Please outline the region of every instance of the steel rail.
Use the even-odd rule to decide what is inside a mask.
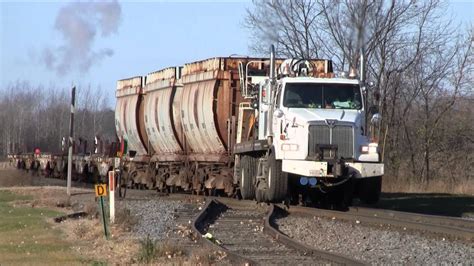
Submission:
[[[399,228],[403,230],[409,229],[417,231],[426,232],[439,236],[449,237],[458,240],[465,240],[470,241],[474,240],[474,221],[462,220],[458,218],[450,218],[441,216],[429,215],[423,215],[412,213],[400,212],[384,210],[382,211],[376,209],[364,208],[352,208],[345,212],[319,209],[295,206],[291,206],[285,210],[290,214],[294,215],[318,217],[336,218],[352,222],[361,222],[374,225],[387,225]]]
[[[315,249],[308,246],[288,237],[274,227],[271,221],[278,213],[281,209],[273,205],[269,205],[263,219],[257,223],[263,224],[263,235],[268,236],[267,244],[274,245],[270,239],[276,240],[279,244],[272,250],[267,248],[261,251],[265,253],[262,259],[252,259],[246,256],[251,256],[246,249],[246,243],[243,243],[244,249],[230,250],[224,244],[220,244],[200,236],[206,232],[205,227],[211,225],[228,226],[234,224],[243,223],[234,217],[218,219],[216,218],[228,210],[232,209],[236,211],[243,208],[248,209],[258,205],[253,201],[244,201],[226,198],[208,198],[207,202],[193,223],[193,230],[198,233],[203,242],[203,244],[226,253],[231,262],[237,264],[247,264],[254,265],[272,263],[281,263],[277,257],[282,255],[281,251],[285,254],[290,254],[286,259],[295,258],[295,263],[303,258],[303,264],[319,264],[317,263],[344,265],[364,265],[363,262],[351,259],[345,256]],[[249,237],[248,242],[250,246],[255,240]],[[244,231],[238,231],[242,235],[252,235]],[[269,262],[267,259],[274,256],[276,261]],[[225,239],[220,239],[224,242],[229,241]],[[284,246],[286,251],[280,250]],[[235,248],[234,244],[229,245]]]
[[[342,219],[348,221],[357,221],[371,224],[382,225],[387,225],[397,227],[403,230],[408,229],[427,232],[433,234],[443,236],[447,236],[451,238],[470,241],[474,240],[474,221],[455,217],[442,216],[396,211],[384,209],[378,209],[362,207],[352,207],[347,211],[338,211],[295,206],[289,206],[289,208],[280,204],[276,204],[282,209],[287,210],[290,214],[301,215],[323,216],[325,217]],[[186,197],[196,197],[202,199],[215,199],[232,207],[242,207],[256,205],[255,201],[247,200],[239,200],[231,198],[210,197],[191,195],[186,195]],[[171,194],[170,197],[183,197],[179,194]]]
[[[316,249],[294,239],[289,237],[277,229],[273,221],[279,213],[283,213],[285,211],[278,206],[271,204],[269,212],[265,218],[264,227],[264,232],[273,237],[277,241],[296,250],[301,251],[312,256],[335,264],[342,265],[366,265],[362,262],[343,255],[328,252],[321,250]]]
[[[436,225],[441,225],[450,227],[471,229],[474,230],[474,220],[469,220],[461,218],[456,217],[433,215],[427,214],[423,214],[408,212],[397,211],[388,209],[384,209],[361,207],[351,207],[349,210],[350,213],[356,213],[360,215],[372,216],[379,217],[397,219],[406,220],[410,221]]]
[[[203,237],[205,225],[206,221],[220,209],[220,203],[213,199],[209,199],[201,211],[192,222],[192,229],[196,235],[196,239],[203,245],[215,250],[223,252],[227,255],[226,257],[232,264],[245,265],[256,265],[257,263],[250,259],[244,257],[222,246],[217,244],[209,239]]]

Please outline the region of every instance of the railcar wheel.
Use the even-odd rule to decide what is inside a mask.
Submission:
[[[288,174],[282,171],[282,164],[281,160],[276,160],[274,151],[275,150],[271,149],[267,159],[267,173],[266,177],[267,185],[267,200],[271,202],[278,202],[282,201],[286,198],[288,187]]]
[[[359,193],[361,201],[367,204],[374,204],[378,202],[380,198],[381,192],[382,182],[382,178],[381,176],[377,176],[375,177],[371,177],[360,180],[360,189]]]
[[[240,164],[240,187],[241,195],[243,199],[254,199],[255,195],[255,185],[254,187],[256,177],[257,165],[257,159],[248,155],[244,155],[241,159]]]

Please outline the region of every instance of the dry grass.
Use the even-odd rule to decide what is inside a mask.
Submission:
[[[76,251],[81,257],[85,257],[97,262],[106,262],[112,265],[131,264],[134,260],[134,256],[138,249],[137,241],[124,236],[121,231],[112,226],[109,229],[111,235],[108,241],[106,240],[104,235],[102,222],[98,219],[81,219],[77,220],[67,220],[56,226],[66,234],[68,241],[74,243],[72,249]]]
[[[161,243],[157,246],[157,248],[156,253],[158,257],[164,257],[169,259],[173,258],[182,257],[186,254],[185,253],[184,249],[180,246],[176,244],[166,241]]]
[[[93,202],[88,202],[84,204],[84,208],[83,209],[87,214],[90,218],[98,218],[99,216],[99,211],[97,205],[97,203]]]
[[[190,261],[191,265],[214,265],[218,262],[223,260],[226,256],[226,254],[222,252],[218,251],[215,251],[208,248],[201,248],[203,249],[198,249],[193,251],[191,255]]]
[[[407,179],[395,178],[387,176],[383,178],[383,186],[382,190],[385,192],[393,192],[416,193],[442,193],[455,194],[470,195],[474,195],[474,181],[463,180],[455,182],[451,180],[433,180],[427,184]]]
[[[87,233],[89,231],[87,226],[83,223],[79,223],[74,229],[73,227],[73,233],[79,238],[83,238]]]
[[[154,262],[164,261],[162,259],[175,259],[177,258],[181,260],[185,255],[184,249],[180,246],[173,243],[167,241],[159,243],[155,240],[152,239],[147,236],[146,238],[140,241],[140,248],[137,257],[138,262],[148,264]]]

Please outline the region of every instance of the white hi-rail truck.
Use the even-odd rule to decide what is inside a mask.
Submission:
[[[333,195],[337,202],[348,205],[355,196],[367,203],[374,203],[379,200],[381,188],[381,179],[384,172],[384,166],[379,155],[378,144],[369,137],[370,129],[380,121],[380,115],[367,106],[367,92],[369,85],[352,73],[350,76],[343,75],[336,77],[332,70],[332,62],[328,60],[276,60],[272,45],[270,59],[270,77],[254,76],[247,72],[245,65],[241,64],[239,68],[242,96],[250,102],[240,104],[239,113],[237,139],[234,149],[235,159],[235,182],[239,184],[242,197],[249,199],[255,198],[259,201],[279,202],[290,198],[296,200],[302,196],[317,201],[329,195]]]

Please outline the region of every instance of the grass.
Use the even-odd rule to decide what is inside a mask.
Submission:
[[[371,207],[426,214],[460,217],[474,217],[474,182],[460,181],[456,183],[449,179],[441,180],[434,180],[427,184],[414,181],[413,179],[401,178],[396,178],[388,176],[384,176],[383,180],[382,197],[378,203],[369,207]]]
[[[13,201],[24,200],[31,200],[30,196],[20,196],[8,191],[0,191],[0,230],[0,261],[3,264],[47,264],[60,265],[74,263],[84,263],[84,261],[77,257],[70,248],[69,244],[61,238],[62,234],[58,229],[54,229],[46,220],[63,214],[59,212],[45,209],[26,207],[12,207]]]
[[[192,253],[191,260],[191,265],[214,265],[216,264],[227,255],[224,255],[226,254],[219,251],[214,251],[207,248],[201,248],[196,250]]]
[[[400,178],[389,176],[383,176],[383,191],[393,193],[391,192],[416,193],[444,193],[464,195],[469,195],[474,196],[474,180],[456,180],[447,178],[440,180],[433,180],[428,183],[422,183],[413,178]]]
[[[154,239],[153,241],[148,235],[146,238],[140,241],[140,248],[139,252],[138,259],[139,262],[148,264],[152,262],[157,256],[157,243]]]
[[[185,253],[181,247],[171,243],[163,242],[159,243],[148,236],[144,239],[140,240],[140,247],[138,255],[138,262],[142,263],[149,264],[156,261],[161,258],[168,259],[180,257],[184,256],[184,252]]]

